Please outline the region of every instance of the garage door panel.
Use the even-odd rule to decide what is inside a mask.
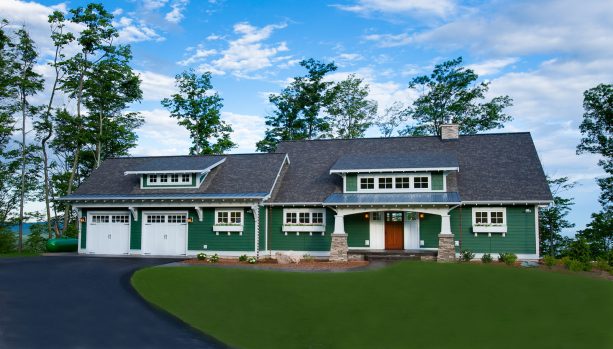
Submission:
[[[143,253],[153,255],[186,255],[187,220],[187,213],[152,213],[144,213],[143,246]]]
[[[101,254],[120,255],[129,253],[130,218],[128,213],[101,213],[93,212],[89,215],[88,224],[88,234],[90,241],[88,244],[88,252],[96,254]]]

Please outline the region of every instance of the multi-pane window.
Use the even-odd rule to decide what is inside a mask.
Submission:
[[[503,212],[490,212],[490,223],[493,224],[503,224]]]
[[[185,214],[181,214],[179,215],[168,215],[168,223],[179,223],[183,224],[186,223],[187,219],[186,215]]]
[[[92,222],[95,223],[109,223],[109,216],[107,215],[93,215],[92,218]]]
[[[161,183],[165,183],[168,182],[168,175],[164,174],[161,174],[159,177]]]
[[[242,211],[238,210],[226,210],[222,211],[217,211],[217,217],[216,222],[217,224],[228,225],[226,224],[233,225],[241,225],[242,223]]]
[[[414,177],[414,188],[419,189],[428,188],[428,177]]]
[[[165,223],[165,216],[163,215],[148,215],[147,218],[147,223]]]
[[[325,222],[324,217],[324,213],[323,209],[289,209],[285,211],[285,224],[288,225],[324,225]]]
[[[149,182],[152,183],[157,183],[157,175],[149,175],[148,178],[149,178]]]
[[[476,225],[505,225],[505,208],[474,208],[474,219],[473,223]]]
[[[366,177],[364,178],[360,178],[360,188],[363,189],[374,189],[374,178],[372,177]]]
[[[395,185],[397,189],[409,189],[410,187],[410,177],[396,177],[396,185]]]
[[[381,216],[383,216],[382,212],[373,212],[372,215],[372,220],[375,221],[380,221],[384,218]]]
[[[476,213],[475,211],[475,223],[478,224],[487,224],[488,222],[488,212],[477,211]]]
[[[129,216],[127,215],[113,215],[111,221],[114,223],[125,223],[123,224],[129,223]]]
[[[171,182],[176,183],[179,181],[179,175],[177,174],[171,174],[170,176]]]
[[[191,181],[190,174],[182,174],[182,182],[186,183]]]
[[[378,180],[378,185],[379,189],[392,189],[393,187],[393,178],[391,177],[380,177]]]

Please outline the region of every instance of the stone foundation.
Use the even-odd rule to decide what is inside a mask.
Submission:
[[[455,249],[454,234],[438,234],[439,241],[437,262],[455,262]]]
[[[348,253],[347,234],[331,234],[331,245],[329,261],[333,262],[348,262]]]

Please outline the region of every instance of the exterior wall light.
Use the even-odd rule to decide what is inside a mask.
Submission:
[[[193,223],[193,218],[192,217],[188,217],[187,220],[188,223]]]
[[[85,223],[86,222],[86,218],[87,217],[84,216],[80,217],[79,221],[82,223]]]
[[[419,216],[420,219],[423,219],[425,217],[424,213],[420,213]]]
[[[365,213],[364,215],[364,219],[369,219],[369,213]]]

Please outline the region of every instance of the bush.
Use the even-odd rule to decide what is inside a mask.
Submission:
[[[481,258],[482,263],[491,263],[493,260],[492,256],[488,253],[485,253]]]
[[[461,251],[460,256],[460,261],[465,262],[470,262],[475,256],[475,254],[468,250],[463,250],[465,251]]]
[[[572,261],[572,259],[570,257],[566,256],[560,260],[561,265],[565,266],[568,269],[570,269],[570,265]]]
[[[254,257],[249,257],[247,260],[248,263],[251,264],[255,264],[257,263],[257,259]]]
[[[584,238],[580,238],[576,240],[571,242],[568,249],[567,253],[570,258],[577,261],[584,263],[588,263],[591,261],[591,257],[590,246]]]
[[[15,252],[17,248],[17,238],[15,234],[13,232],[9,231],[2,231],[4,230],[0,231],[0,253],[8,253]]]
[[[248,256],[244,254],[244,255],[239,256],[238,260],[240,261],[238,262],[246,262],[248,260]]]
[[[32,224],[30,227],[30,234],[25,237],[24,246],[24,250],[34,253],[41,253],[46,251],[46,244],[48,239],[43,235],[48,233],[46,227],[46,225],[42,223]]]
[[[570,261],[568,265],[568,268],[569,270],[574,272],[581,271],[584,269],[584,263],[581,262],[576,260],[570,259]]]
[[[610,250],[607,255],[607,257],[609,265],[610,266],[613,268],[613,250]]]
[[[550,255],[546,255],[548,256],[543,257],[543,263],[550,268],[554,266],[555,265],[557,261],[556,258]]]
[[[503,262],[508,265],[513,265],[517,260],[517,255],[516,255],[513,253],[508,253],[502,252],[504,253],[500,253],[499,256],[498,260],[501,262]]]
[[[198,253],[197,255],[197,259],[200,260],[205,260],[207,259],[207,255],[204,253]]]
[[[613,270],[609,264],[607,259],[601,257],[597,259],[595,263],[595,267],[600,270],[605,271]]]
[[[62,232],[62,237],[71,238],[77,238],[78,236],[78,230],[75,224],[70,224],[64,232]]]
[[[209,258],[209,262],[213,263],[217,263],[219,261],[219,257],[218,254],[215,254]]]

